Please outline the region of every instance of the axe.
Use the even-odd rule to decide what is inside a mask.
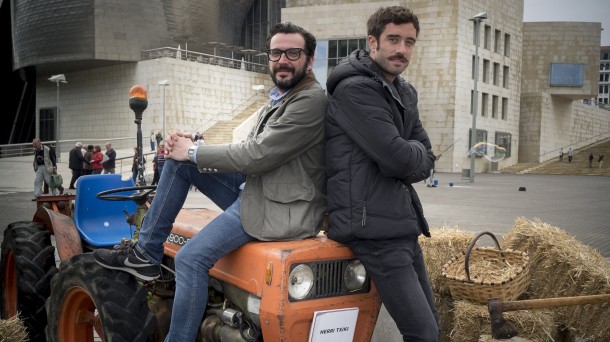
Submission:
[[[488,309],[490,316],[492,331],[492,337],[495,339],[509,339],[517,335],[517,332],[513,325],[503,318],[503,312],[510,311],[550,308],[564,306],[601,303],[606,302],[610,302],[610,294],[602,294],[600,295],[594,295],[567,297],[536,299],[517,301],[502,301],[497,298],[492,298],[488,300]]]

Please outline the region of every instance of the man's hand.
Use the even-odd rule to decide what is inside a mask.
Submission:
[[[166,158],[173,159],[179,161],[186,161],[190,160],[188,156],[188,149],[194,144],[192,140],[192,136],[190,132],[176,131],[171,131],[166,138],[166,144],[165,148],[167,151]]]

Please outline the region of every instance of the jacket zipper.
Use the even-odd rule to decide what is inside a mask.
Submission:
[[[373,164],[370,164],[369,169],[369,171],[366,178],[366,187],[363,198],[364,198],[363,203],[363,210],[362,215],[361,226],[364,227],[366,226],[366,213],[367,197],[369,184],[370,178],[372,172]]]

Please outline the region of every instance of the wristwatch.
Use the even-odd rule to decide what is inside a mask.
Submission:
[[[188,149],[188,157],[191,162],[195,161],[194,160],[194,158],[197,148],[197,147],[195,144]]]

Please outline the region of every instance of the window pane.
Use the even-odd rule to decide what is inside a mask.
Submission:
[[[328,55],[329,59],[336,58],[337,56],[337,41],[331,40],[329,42]]]
[[[582,86],[584,81],[584,64],[555,63],[552,63],[551,65],[550,86]]]
[[[338,51],[338,57],[344,57],[349,55],[348,50],[347,41],[345,40],[340,40],[342,41],[338,41],[339,46]]]

